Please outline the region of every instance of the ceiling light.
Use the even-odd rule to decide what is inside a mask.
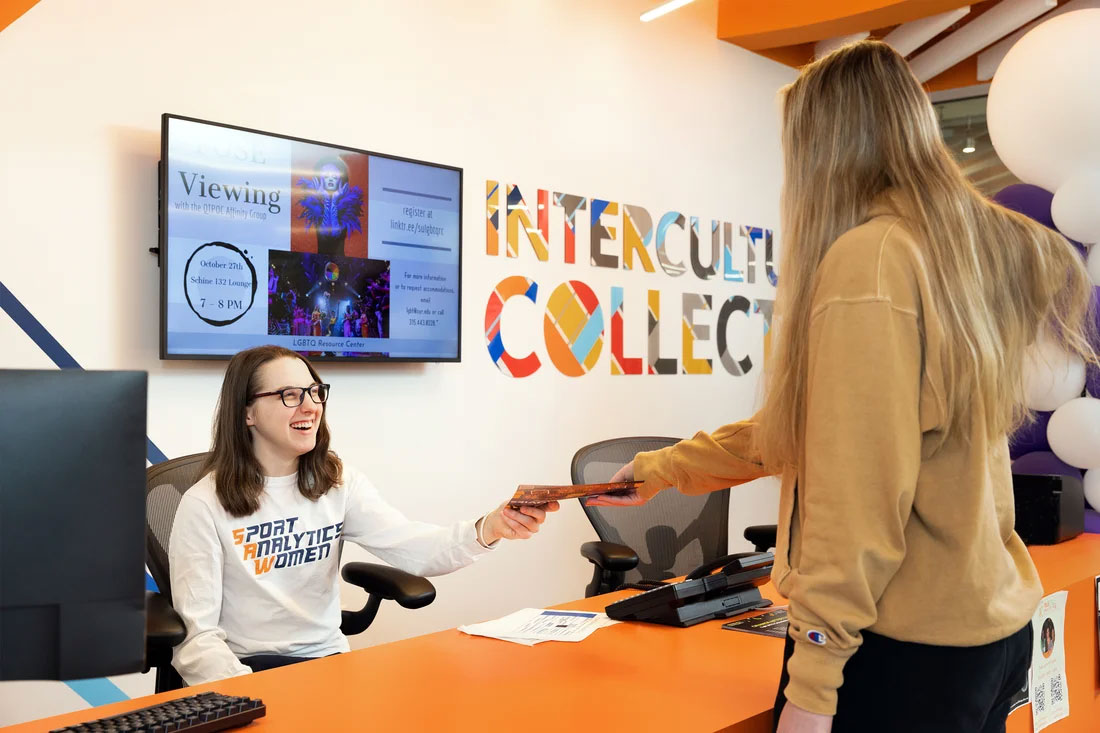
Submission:
[[[692,0],[670,0],[667,2],[663,3],[644,13],[640,17],[641,22],[648,22],[660,17],[668,13],[678,9],[692,2]]]
[[[975,145],[975,141],[973,137],[968,137],[962,150],[963,153],[966,154],[974,153],[976,149]]]

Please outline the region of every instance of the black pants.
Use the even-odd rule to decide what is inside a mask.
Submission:
[[[832,733],[1003,733],[1012,697],[1024,687],[1031,654],[1032,631],[1029,625],[1001,641],[977,647],[948,647],[902,642],[864,630],[862,645],[844,666],[844,681],[838,692],[838,703]],[[786,701],[783,692],[789,680],[787,667],[795,643],[787,637],[780,686],[775,705],[774,730]]]

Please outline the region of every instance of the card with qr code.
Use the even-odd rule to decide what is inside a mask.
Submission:
[[[1070,702],[1066,683],[1067,673],[1065,650],[1065,612],[1068,593],[1064,590],[1050,594],[1042,599],[1032,619],[1031,703],[1033,729],[1036,733],[1070,715]]]

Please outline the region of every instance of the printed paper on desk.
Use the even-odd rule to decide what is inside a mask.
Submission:
[[[586,638],[597,629],[618,623],[602,613],[592,612],[533,609],[523,609],[500,619],[466,626],[460,626],[458,630],[471,635],[483,636],[528,645],[549,641],[579,642]]]
[[[1032,620],[1034,633],[1031,674],[1031,701],[1034,729],[1037,733],[1057,721],[1069,716],[1070,712],[1064,650],[1064,620],[1067,591],[1060,591],[1043,598]]]

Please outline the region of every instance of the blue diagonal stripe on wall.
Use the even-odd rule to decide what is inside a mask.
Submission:
[[[4,284],[0,281],[0,306],[35,344],[53,361],[58,368],[82,368],[72,356],[26,308]],[[66,681],[67,685],[93,707],[130,699],[117,685],[105,678]],[[147,437],[147,459],[154,464],[167,460],[165,454]],[[156,591],[157,587],[151,576],[146,572],[145,585],[148,590]]]
[[[106,678],[92,678],[86,679],[69,681],[65,683],[93,707],[99,706],[121,701],[130,700],[129,696],[110,680]]]
[[[82,368],[76,361],[29,311],[25,307],[4,284],[0,281],[0,306],[24,332],[55,364],[59,368]],[[156,464],[167,460],[165,455],[147,436],[147,458],[150,463]]]
[[[0,306],[24,332],[59,368],[81,368],[77,362],[24,306],[4,284],[0,281]]]

